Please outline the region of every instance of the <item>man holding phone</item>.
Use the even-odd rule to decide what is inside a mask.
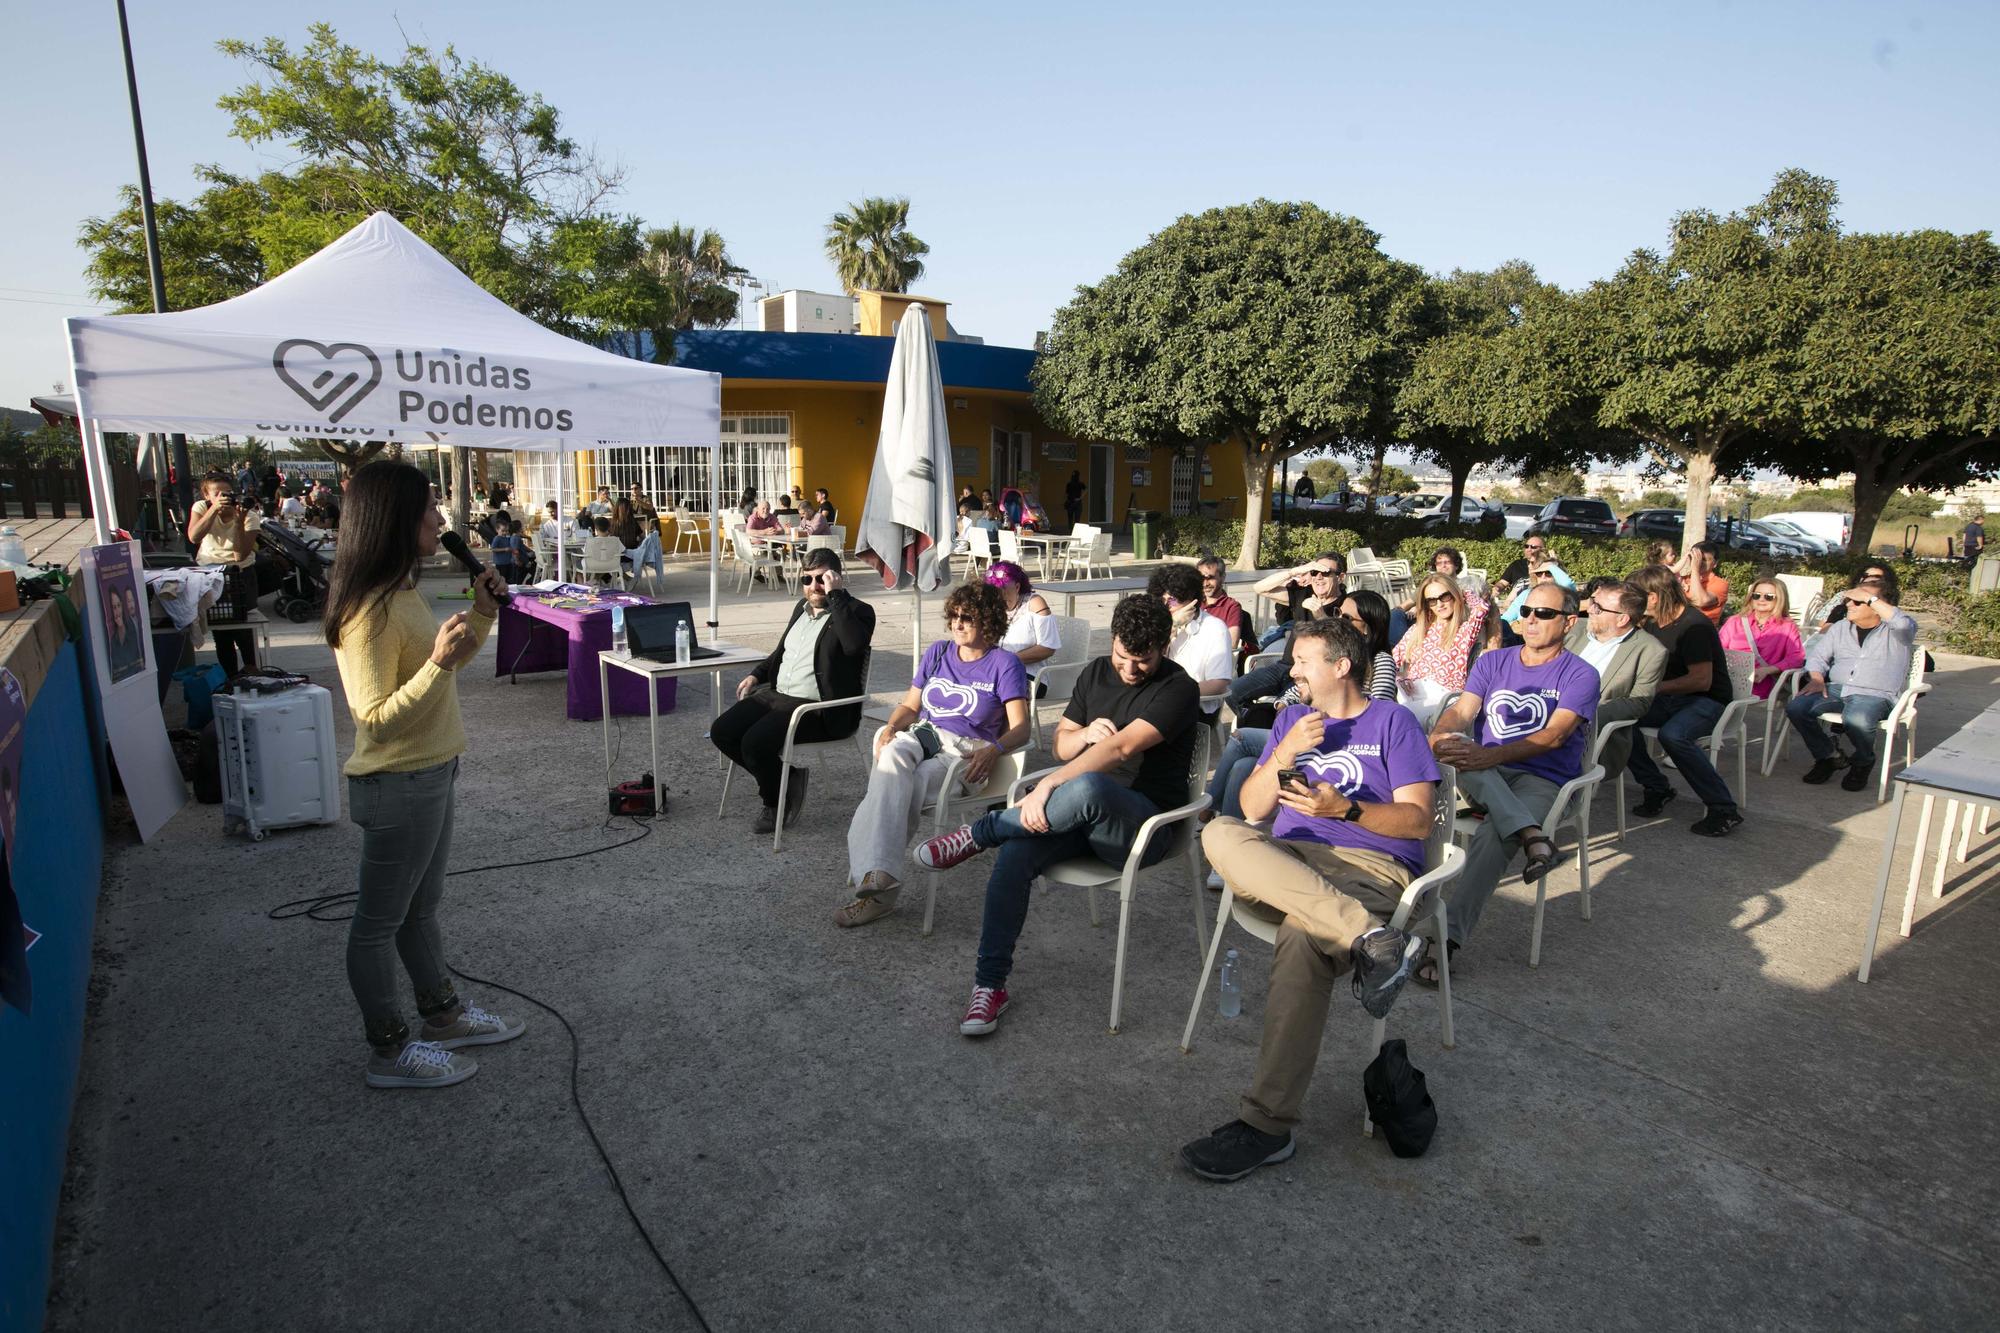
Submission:
[[[1182,1162],[1204,1178],[1228,1181],[1292,1156],[1300,1107],[1316,1066],[1334,980],[1351,970],[1354,992],[1370,1015],[1384,1016],[1423,955],[1424,942],[1386,924],[1411,879],[1421,872],[1439,771],[1416,717],[1399,704],[1367,696],[1370,653],[1359,631],[1336,618],[1302,623],[1295,634],[1292,676],[1304,702],[1281,710],[1261,760],[1240,791],[1244,819],[1219,816],[1203,830],[1203,848],[1232,893],[1282,915],[1256,1074],[1235,1121],[1182,1148]],[[1244,821],[1274,819],[1268,833]]]
[[[738,684],[737,702],[716,720],[709,733],[716,748],[755,778],[764,804],[753,831],[766,834],[775,830],[782,773],[781,756],[792,711],[806,703],[865,694],[864,664],[875,624],[874,608],[845,590],[839,553],[828,548],[807,552],[800,572],[801,598],[777,647]],[[839,740],[856,734],[863,708],[858,704],[813,712],[800,721],[796,739],[808,742]],[[808,769],[795,769],[787,785],[786,821],[795,819],[803,805]]]

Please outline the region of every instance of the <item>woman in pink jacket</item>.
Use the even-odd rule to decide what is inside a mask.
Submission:
[[[1790,619],[1787,589],[1778,579],[1765,577],[1753,581],[1741,613],[1726,620],[1721,629],[1721,640],[1724,650],[1754,651],[1757,661],[1752,692],[1757,699],[1768,698],[1780,673],[1803,665],[1805,653],[1797,625]]]

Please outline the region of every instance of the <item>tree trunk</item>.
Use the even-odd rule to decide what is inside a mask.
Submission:
[[[1245,493],[1245,508],[1243,537],[1236,564],[1238,570],[1252,570],[1260,568],[1261,537],[1264,523],[1270,472],[1273,462],[1271,445],[1246,439],[1243,443],[1242,456]]]
[[[1368,515],[1372,516],[1376,513],[1386,461],[1386,445],[1377,444],[1374,450],[1370,476],[1369,489],[1365,507]]]
[[[450,453],[451,498],[449,511],[452,529],[462,535],[470,532],[470,450],[463,446],[451,446]]]
[[[1706,539],[1710,491],[1716,472],[1715,450],[1697,447],[1684,453],[1687,501],[1681,554],[1685,555],[1694,544]]]
[[[1445,528],[1451,530],[1460,527],[1462,502],[1473,464],[1469,459],[1461,463],[1449,464],[1450,490]]]
[[[1864,556],[1868,554],[1882,513],[1895,488],[1881,483],[1866,470],[1856,469],[1854,488],[1854,507],[1847,551],[1851,555]]]

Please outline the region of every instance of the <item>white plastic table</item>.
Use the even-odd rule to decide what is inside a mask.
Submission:
[[[659,680],[703,673],[711,674],[712,718],[719,718],[722,707],[722,673],[733,667],[753,666],[765,659],[766,653],[730,642],[716,642],[705,646],[718,650],[719,656],[700,658],[684,663],[651,660],[609,650],[600,651],[599,656],[601,698],[609,701],[608,674],[610,668],[624,670],[647,679],[652,768],[657,790],[662,773],[658,748],[659,693],[654,686]],[[611,710],[607,705],[603,711],[604,754],[607,778],[612,765]],[[664,801],[656,801],[656,819],[664,817]]]
[[[1144,592],[1148,585],[1148,578],[1123,577],[1117,578],[1063,582],[1059,588],[1049,585],[1043,585],[1043,593],[1059,593],[1065,598],[1064,615],[1075,617],[1076,598],[1081,595],[1116,593]],[[1225,574],[1225,589],[1253,584],[1267,575],[1271,571],[1242,571]]]
[[[1036,544],[1041,547],[1041,571],[1044,582],[1050,580],[1050,561],[1078,539],[1070,535],[1047,533],[1020,533],[1017,538],[1022,545]]]

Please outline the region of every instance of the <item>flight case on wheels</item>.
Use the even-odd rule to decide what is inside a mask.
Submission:
[[[330,691],[316,685],[303,685],[273,693],[227,693],[214,695],[213,704],[222,762],[224,833],[233,833],[240,827],[260,841],[269,829],[337,822],[340,816],[340,774]]]

